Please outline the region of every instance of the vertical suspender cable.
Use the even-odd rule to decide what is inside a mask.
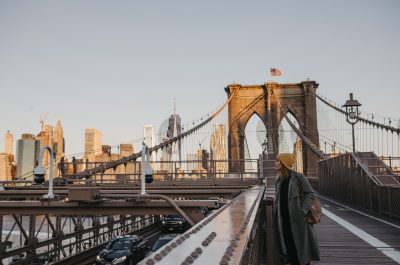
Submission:
[[[384,129],[381,129],[381,135],[382,145],[382,149],[381,156],[384,156]]]

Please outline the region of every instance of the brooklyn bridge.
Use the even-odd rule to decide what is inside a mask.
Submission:
[[[148,253],[138,264],[272,264],[273,228],[272,221],[276,174],[274,163],[279,152],[290,150],[296,155],[295,169],[305,175],[321,202],[323,215],[320,223],[314,224],[321,249],[321,260],[314,264],[400,264],[400,125],[392,123],[391,119],[380,120],[364,111],[361,104],[351,92],[347,101],[337,104],[318,93],[318,82],[308,80],[298,83],[279,83],[271,82],[259,85],[230,84],[225,89],[227,97],[224,103],[213,111],[199,110],[200,119],[184,127],[173,120],[170,137],[151,145],[144,145],[141,151],[106,162],[62,162],[39,165],[33,172],[34,180],[21,179],[1,182],[5,190],[0,191],[0,253],[2,264],[120,264],[129,264],[116,258],[106,261],[98,254],[114,239],[134,235],[146,242],[148,250],[165,232],[165,216],[180,216],[179,224],[186,223],[185,230],[174,233],[172,240],[152,253]],[[200,155],[194,160],[184,154],[196,152],[206,133],[215,130],[222,123],[227,124],[226,158],[221,158],[215,151],[207,159]],[[246,135],[246,125],[255,117],[261,125],[257,134],[263,149],[257,157],[250,157],[248,140],[253,136]],[[285,130],[290,130],[295,140],[294,148],[285,137]],[[41,155],[52,152],[51,147],[43,148]],[[54,170],[59,173],[57,180],[52,177]],[[218,144],[221,139],[216,136],[212,139]]]

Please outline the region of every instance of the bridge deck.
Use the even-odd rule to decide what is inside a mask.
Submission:
[[[321,265],[334,264],[400,264],[400,226],[392,225],[352,210],[344,206],[322,198],[321,201],[323,208],[324,216],[320,224],[316,225],[316,230],[319,240],[321,252],[321,261],[315,264]]]

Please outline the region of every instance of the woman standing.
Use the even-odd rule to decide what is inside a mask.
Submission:
[[[304,175],[292,170],[295,160],[295,155],[288,153],[282,153],[277,156],[277,160],[275,166],[277,171],[275,200],[273,217],[274,235],[274,265],[284,264],[299,265],[305,265],[310,263],[310,261],[316,261],[320,260],[318,240],[315,233],[314,226],[306,221],[306,216],[313,202],[314,193],[310,185]]]

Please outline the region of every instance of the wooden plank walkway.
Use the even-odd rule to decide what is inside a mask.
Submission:
[[[328,200],[321,198],[321,204],[325,213],[320,224],[316,225],[316,230],[319,241],[321,252],[321,262],[314,263],[318,265],[343,264],[353,265],[360,264],[400,264],[400,225],[391,225],[362,214]]]

